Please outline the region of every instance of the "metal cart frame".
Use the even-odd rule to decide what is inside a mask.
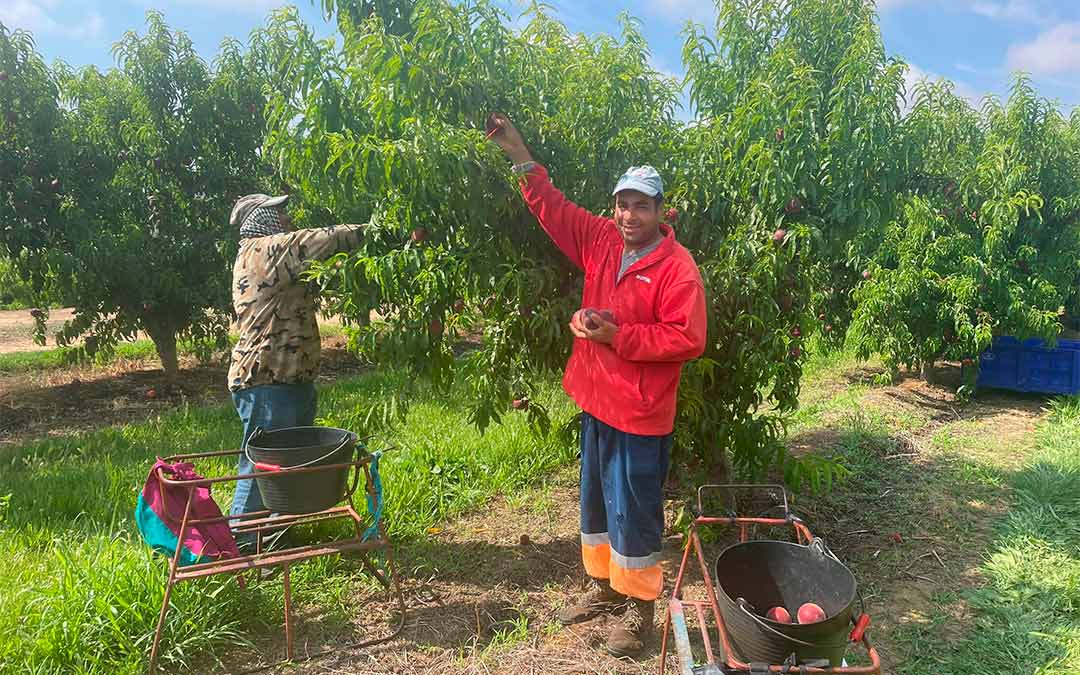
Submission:
[[[660,675],[666,672],[669,629],[674,640],[679,664],[679,675],[726,675],[734,673],[789,673],[793,675],[821,674],[854,675],[881,675],[880,657],[866,634],[871,619],[864,613],[853,619],[853,628],[849,637],[851,642],[863,645],[871,662],[870,666],[840,666],[824,667],[804,665],[749,663],[736,658],[732,652],[729,634],[721,614],[712,575],[702,549],[700,528],[718,526],[739,527],[739,542],[748,542],[750,526],[791,526],[799,544],[809,544],[814,538],[806,524],[790,512],[785,487],[777,485],[728,485],[705,485],[698,488],[695,518],[690,524],[678,574],[666,609],[660,655]],[[783,511],[782,517],[750,517],[734,515],[721,516],[705,515],[702,495],[708,491],[762,490],[779,491],[783,502],[776,505]],[[683,588],[692,551],[700,568],[707,597],[702,600],[691,600],[683,598]],[[687,617],[687,608],[692,610],[703,641],[707,661],[701,665],[696,665],[689,640]],[[718,654],[714,651],[714,641],[711,637],[708,615],[709,608],[716,627]]]
[[[191,509],[197,489],[245,479],[255,479],[255,474],[181,480],[168,478],[159,467],[155,474],[162,487],[188,491],[183,514],[165,514],[173,518],[179,517],[180,527],[177,537],[181,543],[188,530],[197,525],[242,519],[243,523],[234,528],[237,532],[255,533],[256,545],[254,554],[181,566],[180,555],[183,547],[179,545],[170,560],[168,578],[149,660],[149,673],[156,673],[162,634],[173,588],[179,582],[222,574],[234,574],[240,577],[247,571],[281,566],[284,589],[284,629],[286,641],[286,659],[281,663],[294,661],[292,607],[290,565],[319,557],[357,551],[363,565],[395,599],[398,618],[389,634],[346,644],[303,657],[300,661],[306,661],[345,649],[371,646],[395,638],[405,625],[406,607],[393,559],[393,548],[381,521],[374,523],[378,536],[364,540],[365,521],[355,507],[353,499],[362,472],[365,479],[365,489],[369,499],[374,500],[376,495],[371,469],[373,455],[366,454],[349,462],[274,471],[273,476],[286,476],[319,471],[352,470],[352,478],[340,504],[314,513],[272,516],[269,510],[254,511],[242,514],[201,519],[192,517]],[[332,520],[351,520],[354,536],[327,542],[268,551],[263,550],[263,535],[290,526]],[[163,460],[171,463],[239,456],[241,450],[172,455]],[[385,573],[370,561],[368,554],[380,550],[386,558]],[[268,664],[257,671],[277,664]],[[260,477],[269,478],[264,472]]]

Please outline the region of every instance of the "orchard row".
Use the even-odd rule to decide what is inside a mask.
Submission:
[[[279,10],[243,45],[227,41],[210,67],[196,56],[189,40],[151,13],[144,35],[129,33],[116,47],[118,67],[106,73],[43,65],[26,33],[0,32],[0,241],[15,264],[42,292],[74,304],[79,314],[64,337],[90,332],[99,346],[146,328],[166,360],[177,335],[222,335],[229,313],[229,266],[237,242],[226,221],[233,199],[244,192],[290,190],[300,225],[371,221],[361,249],[311,270],[331,310],[355,322],[354,348],[377,362],[408,366],[444,387],[456,379],[472,392],[473,418],[483,428],[516,408],[543,430],[546,410],[528,401],[533,373],[563,366],[571,344],[565,326],[580,301],[581,277],[546,239],[524,207],[506,162],[484,134],[484,119],[494,109],[510,115],[562,191],[591,211],[610,211],[610,188],[627,166],[648,163],[661,169],[678,238],[698,259],[711,303],[707,354],[685,367],[676,440],[684,459],[716,467],[732,460],[746,474],[782,465],[789,481],[823,487],[842,469],[819,457],[792,459],[782,447],[784,418],[795,408],[807,338],[834,345],[848,339],[862,355],[880,354],[891,369],[947,359],[974,359],[996,333],[1053,338],[1076,312],[1080,250],[1080,113],[1067,118],[1019,76],[1007,102],[988,99],[978,111],[946,82],[919,84],[913,101],[903,101],[906,64],[886,55],[870,0],[772,0],[719,3],[715,27],[687,29],[684,48],[685,83],[654,71],[638,23],[627,17],[610,36],[575,36],[540,7],[520,29],[487,2],[438,0],[322,1],[340,28],[334,41],[318,40],[292,9]],[[484,334],[479,347],[462,355],[452,350],[464,332]],[[695,120],[681,123],[675,112],[683,90],[689,93]]]

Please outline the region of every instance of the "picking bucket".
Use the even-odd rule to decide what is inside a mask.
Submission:
[[[356,435],[349,431],[330,427],[309,426],[284,428],[272,431],[255,430],[249,438],[245,450],[255,467],[254,475],[265,507],[273,512],[288,514],[312,513],[328,508],[340,502],[345,496],[349,467],[311,471],[290,475],[274,475],[280,470],[344,464],[352,460],[357,441]]]
[[[854,575],[828,551],[820,540],[815,539],[809,546],[773,540],[749,541],[730,546],[721,553],[716,563],[719,607],[735,654],[742,661],[800,665],[826,659],[834,668],[841,665],[846,650],[857,589]],[[800,605],[808,602],[816,603],[824,610],[827,618],[821,622],[806,624],[784,624],[761,616],[771,607],[786,607],[794,618]]]

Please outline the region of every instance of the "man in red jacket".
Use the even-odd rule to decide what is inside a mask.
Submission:
[[[563,386],[583,411],[581,434],[581,523],[582,559],[591,584],[584,596],[558,614],[564,624],[578,623],[625,605],[621,621],[613,625],[607,640],[608,651],[619,656],[635,656],[653,627],[653,607],[664,586],[660,558],[663,517],[662,487],[668,468],[681,364],[702,355],[706,338],[706,305],[700,272],[688,251],[676,241],[673,230],[662,222],[663,188],[660,176],[652,167],[631,167],[614,189],[614,218],[597,216],[570,202],[552,184],[544,167],[534,162],[518,131],[504,115],[494,115],[494,139],[514,163],[527,205],[559,249],[584,271],[583,309],[575,313],[569,325],[575,339]]]

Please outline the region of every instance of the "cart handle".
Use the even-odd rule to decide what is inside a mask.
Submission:
[[[772,496],[779,494],[781,498],[777,500],[782,507],[785,519],[790,517],[790,512],[786,488],[777,484],[706,484],[699,487],[697,491],[697,514],[701,516],[704,512],[703,497],[706,491],[726,491],[731,494],[736,490],[769,491]],[[732,499],[732,510],[729,515],[735,516],[734,499]]]
[[[860,642],[862,641],[866,631],[871,623],[871,618],[867,613],[862,613],[855,623],[855,626],[850,635],[850,642]]]

